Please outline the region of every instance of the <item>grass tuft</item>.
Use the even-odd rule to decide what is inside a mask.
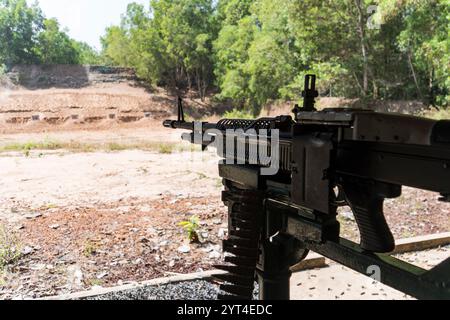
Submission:
[[[436,120],[450,120],[450,108],[446,108],[448,109],[442,109],[438,110],[428,111],[423,114],[423,116]]]
[[[249,111],[245,110],[241,110],[235,109],[234,110],[226,112],[223,117],[226,119],[254,119],[255,117],[253,113]]]
[[[90,240],[88,240],[84,243],[83,254],[86,257],[90,257],[96,254],[99,249],[99,247],[98,243],[95,242]]]
[[[20,259],[21,255],[22,245],[18,237],[15,233],[5,226],[0,224],[0,271],[3,271],[7,266],[16,263]]]
[[[158,152],[161,154],[172,154],[174,150],[174,146],[169,144],[160,144],[158,148]]]
[[[147,141],[128,143],[113,142],[109,143],[85,143],[74,141],[65,142],[51,141],[44,141],[42,142],[10,143],[11,144],[0,145],[0,153],[5,152],[23,152],[26,157],[31,156],[31,152],[35,150],[43,151],[64,150],[77,153],[86,153],[99,151],[114,152],[118,152],[128,150],[140,150],[160,153],[161,154],[171,154],[177,152],[181,152],[190,151],[194,152],[201,151],[200,147],[198,148],[181,143],[171,142],[149,142]],[[38,157],[44,156],[41,152]]]

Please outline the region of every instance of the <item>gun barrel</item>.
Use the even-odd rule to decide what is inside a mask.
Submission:
[[[166,120],[163,124],[164,127],[172,129],[179,129],[191,131],[195,131],[196,127],[196,122],[187,122],[181,121]],[[213,129],[217,129],[218,128],[218,124],[214,123],[210,123],[204,122],[202,123],[201,124],[201,128],[203,132],[207,130]]]
[[[193,130],[194,126],[194,124],[190,122],[177,121],[169,120],[165,120],[163,124],[164,127],[174,129]]]

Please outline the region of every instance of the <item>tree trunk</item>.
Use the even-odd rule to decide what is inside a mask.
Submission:
[[[186,72],[187,79],[188,83],[188,90],[191,91],[192,89],[192,83],[191,76],[189,72]]]
[[[172,88],[175,90],[179,89],[177,87],[177,73],[176,69],[173,73],[172,77],[171,75]]]
[[[352,73],[354,78],[355,78],[356,83],[362,92],[364,90],[360,83],[360,82],[356,73],[354,72]]]
[[[207,82],[205,78],[206,77],[203,77],[202,94],[202,102],[205,102],[207,90],[208,87]]]
[[[203,101],[202,94],[201,78],[200,73],[197,67],[196,72],[196,79],[198,91],[198,93],[202,101]]]
[[[431,106],[436,107],[436,97],[434,89],[434,69],[433,67],[430,71],[429,87],[429,91],[430,101]]]
[[[379,89],[375,80],[371,81],[373,82],[373,99],[376,99],[374,100],[378,99],[379,91]]]
[[[358,18],[358,31],[360,38],[361,46],[361,50],[363,61],[363,82],[362,86],[363,90],[363,95],[366,96],[369,88],[369,73],[368,56],[368,52],[366,42],[366,21],[361,0],[354,0],[355,4],[357,8],[359,17]]]
[[[417,77],[414,66],[412,62],[412,56],[411,49],[409,49],[408,52],[408,61],[410,69],[412,73],[412,74],[418,94],[421,100],[423,101],[423,95],[419,85]]]
[[[206,67],[202,66],[202,98],[202,102],[205,102],[207,87],[208,89],[208,84],[206,76],[207,72],[206,73],[205,68]]]

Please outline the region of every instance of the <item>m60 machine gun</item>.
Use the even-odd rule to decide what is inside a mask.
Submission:
[[[184,122],[183,106],[180,98],[178,120],[163,122],[166,128],[190,130],[182,138],[203,147],[215,146],[223,160],[218,166],[225,188],[222,197],[229,210],[229,238],[223,242],[226,265],[218,267],[228,273],[217,277],[222,283],[222,299],[252,299],[255,278],[259,284],[259,292],[261,300],[290,299],[290,267],[306,258],[310,250],[363,274],[375,267],[379,270],[380,282],[420,299],[450,299],[450,258],[428,271],[399,260],[387,254],[395,249],[395,241],[383,213],[384,200],[400,197],[404,186],[433,191],[443,201],[450,201],[450,121],[436,121],[412,116],[351,109],[327,109],[320,111],[315,110],[315,99],[318,95],[315,75],[306,76],[303,107],[295,106],[294,117],[284,116],[254,120],[224,119],[215,124]],[[337,208],[350,205],[360,230],[361,242],[357,244],[340,237],[340,225],[337,219]]]

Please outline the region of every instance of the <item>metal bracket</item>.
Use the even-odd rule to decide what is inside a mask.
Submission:
[[[445,300],[450,298],[450,281],[448,276],[450,273],[450,258],[446,260],[436,267],[429,271],[423,269],[400,260],[385,254],[374,254],[363,251],[357,244],[345,239],[340,239],[340,243],[331,242],[327,242],[323,244],[312,244],[304,243],[307,248],[364,275],[371,276],[370,271],[373,267],[379,268],[380,282],[391,287],[418,299],[428,300],[433,299]]]

